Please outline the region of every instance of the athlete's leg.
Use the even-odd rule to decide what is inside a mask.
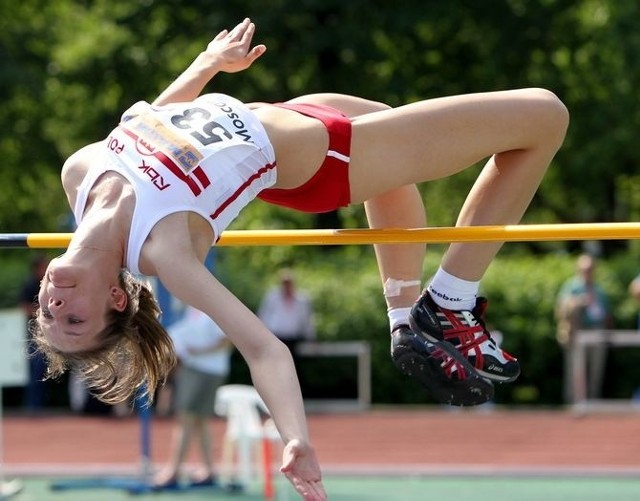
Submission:
[[[382,284],[392,280],[406,284],[399,287],[397,295],[392,292],[385,294],[388,309],[407,308],[406,321],[408,321],[408,310],[420,292],[420,280],[425,253],[425,244],[405,244],[401,245],[374,245]],[[365,209],[370,228],[420,228],[426,226],[426,212],[422,198],[415,185],[407,185],[388,190],[374,196],[365,201]],[[288,102],[296,102],[327,105],[335,108],[351,118],[371,113],[390,109],[390,107],[382,103],[340,94],[324,93],[299,97]],[[402,161],[390,163],[389,167],[391,171],[402,169]]]
[[[411,308],[420,292],[421,276],[426,246],[422,244],[387,245],[377,244],[374,246],[385,297],[387,303],[391,334],[391,356],[398,369],[403,373],[414,378],[427,388],[437,401],[454,405],[473,405],[483,403],[493,397],[492,385],[478,376],[471,365],[454,348],[446,352],[409,328]],[[364,203],[369,225],[373,228],[416,228],[426,226],[426,213],[422,198],[415,184],[396,187],[372,196]],[[354,97],[335,94],[315,94],[292,100],[297,102],[332,106],[351,118],[366,114],[390,109],[387,105]]]
[[[451,175],[485,158],[490,157],[463,206],[456,225],[512,224],[520,221],[554,155],[561,144],[568,124],[567,110],[553,94],[537,89],[453,97],[418,103],[354,119],[350,174],[353,201],[365,200],[387,188]],[[481,278],[502,243],[451,244],[431,284],[412,308],[410,325],[438,347],[449,353],[453,346],[483,377],[503,382],[513,381],[521,371],[517,361],[494,343],[483,322],[486,301],[476,297]],[[389,170],[392,161],[397,168]]]
[[[540,89],[520,90],[442,98],[357,117],[353,121],[350,178],[353,202],[364,201],[394,188],[451,175],[486,158],[490,158],[466,200],[456,225],[512,224],[519,222],[555,153],[562,143],[568,123],[568,115],[565,106],[551,93]],[[502,243],[451,244],[442,266],[454,276],[469,281],[479,281]]]
[[[546,169],[563,140],[568,123],[568,115],[563,105],[549,92],[537,90],[527,90],[499,94],[492,104],[497,113],[486,115],[493,120],[483,127],[506,137],[495,137],[490,134],[484,138],[491,147],[498,148],[489,160],[470,192],[458,217],[457,226],[503,224],[513,224],[519,222],[539,185]],[[514,381],[520,373],[520,367],[516,359],[501,349],[492,339],[484,324],[484,315],[487,304],[486,300],[477,297],[479,282],[502,243],[466,244],[453,243],[449,248],[432,281],[412,309],[412,327],[427,337],[446,341],[456,347],[482,376],[498,382]],[[502,144],[508,145],[512,149],[499,149]],[[431,321],[436,316],[439,320],[438,326]],[[470,150],[476,145],[472,140]],[[472,122],[476,117],[472,110]]]
[[[425,254],[426,244],[374,245],[382,282],[385,287],[385,298],[389,309],[407,308],[411,306],[420,292],[422,271]],[[406,185],[375,196],[365,202],[365,207],[370,228],[423,228],[427,225],[425,207],[420,193],[415,185]]]

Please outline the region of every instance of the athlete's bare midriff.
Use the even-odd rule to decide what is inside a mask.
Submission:
[[[247,106],[254,112],[263,125],[274,148],[277,165],[277,181],[273,188],[289,189],[298,187],[310,179],[316,172],[325,159],[329,142],[327,130],[321,122],[314,118],[308,117],[294,111],[281,108],[264,103],[252,103]]]

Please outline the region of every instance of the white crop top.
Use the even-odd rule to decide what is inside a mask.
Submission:
[[[206,94],[191,102],[157,106],[142,101],[137,103],[124,113],[120,123],[103,143],[103,156],[91,166],[79,188],[73,212],[78,225],[82,219],[89,193],[97,180],[104,172],[113,171],[125,177],[135,190],[136,200],[128,243],[126,266],[134,273],[139,273],[139,258],[143,244],[157,222],[168,215],[183,211],[197,212],[211,224],[216,240],[238,214],[260,191],[273,185],[276,179],[275,157],[273,148],[261,123],[243,103],[231,97],[220,94]]]

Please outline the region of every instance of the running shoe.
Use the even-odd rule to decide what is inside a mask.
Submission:
[[[181,485],[175,477],[164,482],[151,484],[150,490],[154,492],[171,491],[178,491],[182,489]],[[135,488],[129,490],[132,494],[135,490]],[[146,486],[143,485],[142,488],[143,492]]]
[[[414,333],[408,325],[400,325],[394,329],[391,335],[391,356],[398,370],[404,374],[413,378],[422,384],[439,403],[457,406],[469,406],[482,404],[492,399],[494,394],[491,382],[479,376],[471,365],[457,350],[447,343],[438,343],[446,346],[449,351],[444,351],[435,344]]]
[[[520,375],[520,366],[516,358],[500,349],[485,326],[484,317],[487,305],[487,299],[482,297],[477,298],[475,307],[471,311],[465,310],[458,311],[441,308],[434,302],[430,294],[425,290],[412,308],[410,318],[410,325],[415,332],[420,332],[429,342],[433,343],[447,351],[443,344],[452,344],[461,355],[467,360],[480,376],[495,382],[506,383],[514,381]]]
[[[209,476],[204,478],[198,479],[191,479],[188,484],[188,488],[207,488],[218,487],[219,485],[218,479],[212,476]]]

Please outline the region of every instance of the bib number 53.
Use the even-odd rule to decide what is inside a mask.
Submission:
[[[207,110],[197,107],[186,109],[182,115],[175,115],[171,117],[171,123],[176,127],[183,130],[187,130],[191,129],[190,135],[204,146],[225,140],[233,138],[232,134],[216,121],[208,121],[211,115]]]

